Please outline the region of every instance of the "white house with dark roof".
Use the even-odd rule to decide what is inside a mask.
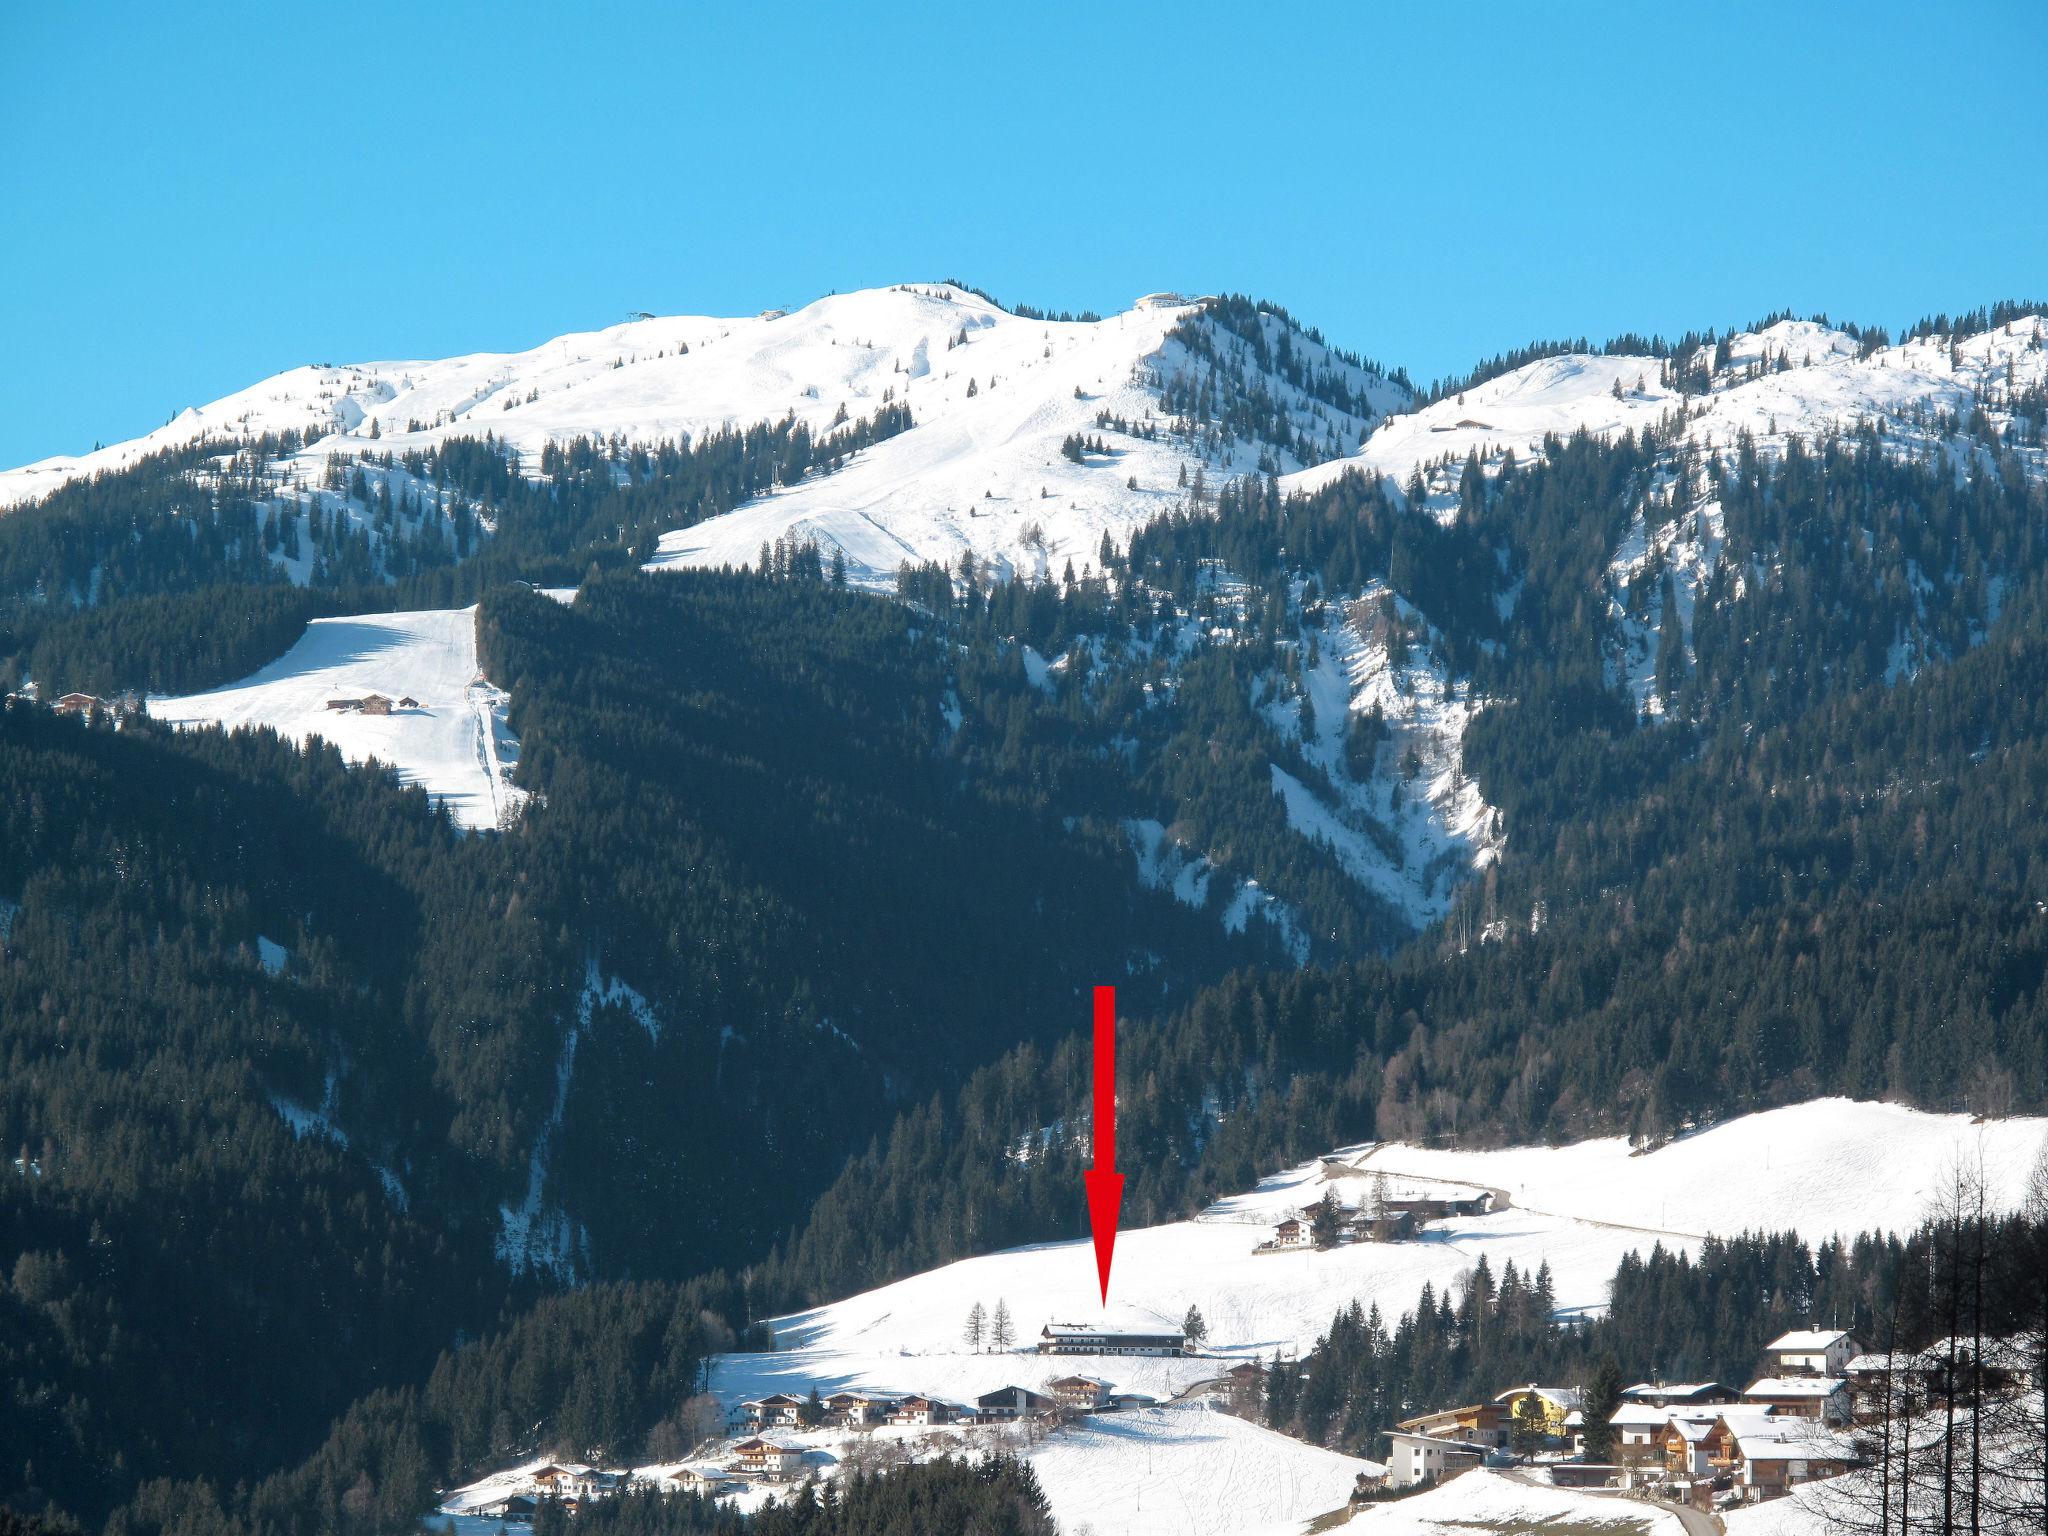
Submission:
[[[1036,1348],[1039,1354],[1118,1356],[1177,1356],[1190,1352],[1183,1327],[1139,1308],[1120,1307],[1107,1312],[1101,1321],[1089,1323],[1051,1321],[1044,1325]]]

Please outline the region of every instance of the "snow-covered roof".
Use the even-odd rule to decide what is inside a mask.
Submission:
[[[1814,1377],[1786,1378],[1764,1377],[1752,1384],[1745,1393],[1745,1397],[1756,1398],[1760,1397],[1825,1398],[1843,1390],[1847,1383],[1843,1379]]]
[[[1779,1421],[1732,1425],[1743,1458],[1748,1461],[1780,1461],[1826,1459],[1848,1460],[1853,1453],[1853,1445],[1845,1438],[1811,1420]]]
[[[1583,1408],[1582,1396],[1575,1388],[1547,1387],[1532,1383],[1509,1389],[1497,1395],[1494,1401],[1499,1404],[1528,1393],[1534,1393],[1545,1400],[1569,1412]]]
[[[1811,1352],[1824,1351],[1850,1336],[1846,1330],[1834,1329],[1791,1330],[1768,1345],[1767,1349],[1772,1352]]]
[[[1660,1424],[1672,1417],[1673,1410],[1644,1403],[1623,1402],[1610,1417],[1608,1423],[1616,1425],[1639,1425]]]
[[[1142,1307],[1119,1305],[1105,1311],[1100,1321],[1090,1323],[1063,1321],[1049,1321],[1044,1325],[1042,1336],[1056,1339],[1066,1337],[1097,1337],[1109,1335],[1123,1335],[1184,1337],[1182,1326]]]

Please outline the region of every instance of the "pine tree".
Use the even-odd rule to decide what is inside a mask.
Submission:
[[[1610,1419],[1622,1402],[1623,1383],[1619,1366],[1612,1356],[1604,1356],[1596,1365],[1589,1377],[1583,1395],[1585,1453],[1589,1462],[1604,1463],[1610,1461],[1614,1452],[1615,1429]]]
[[[1198,1347],[1205,1342],[1208,1332],[1207,1326],[1197,1306],[1191,1304],[1183,1320],[1183,1333],[1190,1344]]]
[[[1013,1342],[1013,1324],[1006,1300],[999,1298],[996,1310],[990,1325],[991,1343],[997,1351],[1007,1350]]]
[[[978,1352],[982,1346],[986,1324],[986,1314],[983,1306],[978,1300],[972,1306],[967,1316],[964,1331],[964,1340],[970,1349]]]

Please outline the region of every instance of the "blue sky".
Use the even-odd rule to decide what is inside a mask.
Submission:
[[[1897,326],[1925,312],[2048,292],[2048,37],[2039,5],[1632,5],[1026,6],[208,5],[0,4],[0,465],[117,440],[293,363],[518,347],[637,311],[746,313],[874,283],[957,275],[1010,301],[1110,310],[1151,289],[1242,290],[1277,300],[1342,343],[1427,379],[1535,337],[1728,326],[1782,306]]]

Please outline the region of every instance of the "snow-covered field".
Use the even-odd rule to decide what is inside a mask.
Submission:
[[[473,828],[494,828],[517,809],[525,794],[508,781],[519,748],[505,721],[506,696],[482,677],[476,653],[474,608],[315,619],[291,651],[247,679],[204,694],[149,699],[150,715],[179,725],[266,726],[293,740],[320,739],[335,745],[352,763],[378,759],[446,805],[459,824]],[[417,705],[380,716],[328,709],[330,699],[361,697],[377,692],[394,701],[412,697]]]
[[[1643,1501],[1585,1491],[1558,1488],[1481,1468],[1413,1497],[1365,1507],[1336,1527],[1354,1536],[1469,1536],[1476,1531],[1511,1536],[1554,1530],[1585,1536],[1595,1530],[1613,1531],[1616,1536],[1684,1536],[1679,1516]]]
[[[1974,1123],[1969,1116],[1928,1114],[1889,1104],[1830,1099],[1751,1114],[1677,1139],[1646,1155],[1633,1155],[1624,1137],[1593,1140],[1558,1148],[1457,1151],[1390,1145],[1374,1150],[1358,1164],[1506,1189],[1518,1208],[1568,1218],[1693,1236],[1758,1229],[1798,1231],[1810,1244],[1833,1235],[1913,1225],[1928,1207],[1957,1158],[1983,1170],[1995,1208],[2015,1209],[2048,1128],[2048,1119],[2020,1118]]]
[[[1028,1454],[1066,1536],[1092,1531],[1098,1536],[1241,1536],[1253,1532],[1297,1532],[1306,1521],[1344,1507],[1360,1471],[1382,1471],[1378,1464],[1321,1449],[1198,1404],[1099,1416],[1071,1431],[1048,1437]]]
[[[1001,1450],[1031,1461],[1066,1536],[1244,1536],[1244,1532],[1297,1532],[1306,1521],[1343,1507],[1360,1472],[1381,1472],[1380,1464],[1322,1449],[1194,1402],[1094,1416],[1063,1428],[1031,1432],[1013,1426],[777,1431],[771,1438],[804,1453],[806,1472],[829,1477],[850,1465],[883,1463],[892,1452],[920,1458],[946,1454],[973,1456]],[[525,1488],[537,1461],[480,1480],[445,1496],[439,1514],[465,1519]],[[734,1508],[756,1509],[789,1487],[753,1483],[733,1495]],[[662,1486],[678,1463],[632,1469],[632,1477]],[[497,1523],[478,1523],[468,1530],[491,1532]],[[720,1457],[689,1464],[716,1468]],[[435,1518],[428,1527],[441,1530],[446,1518]]]

